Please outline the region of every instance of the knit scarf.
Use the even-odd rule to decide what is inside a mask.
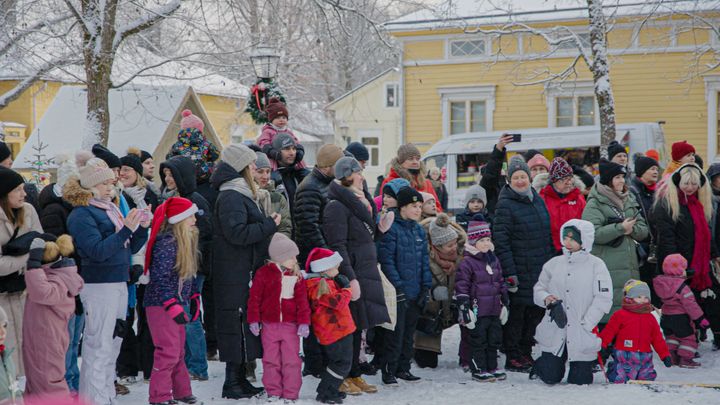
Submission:
[[[692,260],[689,267],[695,270],[695,274],[690,281],[690,287],[696,291],[702,291],[711,287],[711,280],[709,275],[710,267],[710,257],[711,253],[710,248],[711,237],[710,233],[709,226],[706,220],[703,207],[696,195],[687,196],[682,192],[679,199],[681,205],[687,206],[693,222],[694,228],[694,246]]]
[[[130,187],[125,187],[124,191],[133,201],[137,209],[144,209],[148,207],[147,202],[146,204],[145,197],[147,192],[147,188],[143,187],[135,186]]]
[[[522,191],[510,186],[510,188],[518,194],[522,196],[523,195],[528,197],[530,201],[533,201],[534,195],[532,186],[528,186],[527,190]]]
[[[643,184],[648,191],[654,193],[658,185],[658,183],[656,182],[651,185]]]
[[[649,302],[644,303],[640,304],[634,302],[633,298],[627,298],[627,297],[623,299],[622,308],[628,311],[635,313],[649,313],[653,311],[653,305]]]
[[[372,208],[363,191],[351,185],[351,186],[347,187],[347,189],[353,193],[360,201],[371,214],[372,214]],[[335,180],[336,181],[340,184],[342,185],[339,181]]]
[[[602,184],[597,184],[597,191],[602,195],[608,198],[612,204],[616,206],[622,212],[624,209],[624,204],[627,199],[628,195],[628,191],[619,192],[615,191],[612,187]]]
[[[123,217],[119,209],[115,204],[110,201],[106,201],[96,198],[92,198],[89,203],[90,205],[100,209],[104,210],[106,214],[115,227],[117,233],[122,229],[124,225],[123,221]]]
[[[453,251],[449,253],[444,253],[432,245],[433,256],[432,259],[436,262],[446,275],[451,275],[455,273],[457,265],[458,254],[457,249],[453,249]]]

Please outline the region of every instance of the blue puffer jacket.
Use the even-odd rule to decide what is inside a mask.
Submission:
[[[432,285],[432,276],[430,271],[428,245],[426,233],[420,224],[415,221],[402,219],[398,216],[391,227],[379,243],[378,250],[378,258],[383,272],[396,289],[398,295],[404,293],[407,299],[416,299],[422,290],[429,290]]]
[[[125,226],[117,233],[114,225],[103,210],[92,206],[76,206],[68,217],[67,224],[69,233],[73,238],[77,253],[81,260],[82,276],[85,283],[105,283],[124,282],[128,281],[131,255],[140,250],[147,240],[148,228],[139,227],[134,233]]]
[[[495,253],[500,260],[504,277],[517,276],[519,283],[517,292],[511,295],[511,300],[520,304],[533,305],[533,288],[542,270],[542,266],[553,256],[553,244],[551,236],[550,218],[546,206],[535,190],[532,190],[534,197],[532,201],[525,195],[520,195],[507,184],[501,191],[495,210],[493,228],[493,237],[495,244]]]

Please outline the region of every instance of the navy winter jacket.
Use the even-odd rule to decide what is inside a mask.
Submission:
[[[72,211],[67,219],[68,230],[73,239],[78,254],[81,260],[82,274],[85,283],[104,283],[125,282],[129,281],[129,272],[131,255],[138,252],[147,241],[148,229],[140,226],[134,233],[126,226],[116,233],[115,226],[108,217],[104,210],[93,206],[77,206]]]
[[[412,220],[405,220],[397,216],[393,224],[379,243],[378,252],[378,258],[383,272],[396,289],[398,295],[403,292],[408,299],[416,299],[423,290],[429,290],[432,285],[432,276],[430,271],[428,245],[426,233],[420,224]]]
[[[534,196],[532,201],[526,196],[517,193],[507,184],[500,193],[494,216],[493,231],[493,237],[495,244],[495,253],[500,260],[504,276],[517,276],[519,283],[517,292],[511,295],[511,300],[527,305],[533,305],[533,288],[542,270],[543,264],[553,257],[554,249],[551,234],[550,217],[544,202],[535,190],[531,190]]]

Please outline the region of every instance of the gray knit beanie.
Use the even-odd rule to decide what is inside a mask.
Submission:
[[[482,201],[484,206],[487,206],[487,201],[486,190],[481,186],[476,184],[470,187],[466,192],[465,197],[464,205],[466,208],[470,201],[474,199],[478,199]]]
[[[514,173],[519,170],[525,171],[530,178],[530,170],[527,164],[524,160],[521,155],[514,155],[510,160],[508,164],[507,175],[508,178],[511,178]]]
[[[260,152],[256,152],[256,159],[255,164],[257,169],[271,168],[271,165],[268,156],[264,153]]]
[[[450,223],[449,217],[445,213],[441,213],[430,223],[429,228],[430,239],[433,246],[442,246],[449,242],[458,238],[458,234],[454,227]]]
[[[238,172],[240,172],[257,159],[256,152],[242,144],[231,144],[223,149],[221,153],[221,160],[229,165]]]
[[[336,179],[341,179],[349,177],[354,173],[362,171],[362,167],[356,159],[352,157],[343,157],[338,160],[335,164],[334,169]]]

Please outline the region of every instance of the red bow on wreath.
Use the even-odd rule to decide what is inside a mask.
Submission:
[[[267,85],[265,82],[261,82],[251,87],[251,91],[252,93],[255,97],[257,105],[259,111],[261,111],[265,112],[264,105],[265,104],[261,104],[260,99],[260,92],[265,92],[267,89]],[[263,97],[264,99],[264,94]]]

